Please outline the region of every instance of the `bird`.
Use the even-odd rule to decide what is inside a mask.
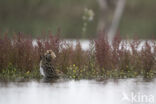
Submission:
[[[51,50],[47,50],[44,54],[44,55],[41,56],[40,65],[40,71],[41,75],[45,77],[46,78],[58,78],[58,76],[54,67],[52,63],[52,60],[56,58],[56,57],[55,53]]]

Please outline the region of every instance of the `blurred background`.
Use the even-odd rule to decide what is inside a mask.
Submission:
[[[61,37],[68,38],[92,38],[96,36],[99,31],[109,31],[109,29],[113,20],[115,12],[117,8],[117,0],[0,0],[0,33],[8,32],[10,35],[16,32],[22,32],[31,35],[35,37],[41,35],[50,31],[55,34],[59,28],[61,31]],[[148,38],[154,36],[156,37],[156,8],[155,3],[156,5],[156,0],[124,0],[127,2],[123,6],[123,10],[119,9],[121,13],[118,20],[119,24],[117,26],[117,30],[122,36],[127,37],[137,36],[143,38]],[[87,22],[83,19],[84,13],[85,8],[87,8],[93,12],[93,19]],[[84,29],[85,27],[85,33]]]

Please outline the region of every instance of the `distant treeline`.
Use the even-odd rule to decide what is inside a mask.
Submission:
[[[22,32],[33,35],[34,36],[40,35],[44,32],[47,31],[51,31],[55,33],[58,28],[60,28],[62,32],[62,36],[68,38],[81,38],[82,34],[81,35],[82,31],[83,22],[82,17],[84,8],[88,8],[92,9],[95,13],[95,16],[94,21],[88,24],[86,35],[86,37],[94,37],[97,31],[97,26],[99,15],[99,6],[96,0],[43,0],[0,0],[0,31],[3,32]],[[154,0],[126,0],[128,1],[125,9],[126,9],[120,25],[119,32],[122,34],[131,35],[142,34],[139,36],[143,37],[147,37],[152,35],[156,33],[155,26],[156,28],[156,22],[155,20],[156,16],[155,12],[156,6],[155,7],[156,1]]]

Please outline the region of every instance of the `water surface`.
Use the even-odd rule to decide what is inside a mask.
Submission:
[[[144,81],[141,79],[122,79],[120,80],[109,80],[101,81],[87,80],[73,81],[75,80],[61,81],[59,80],[52,83],[47,83],[34,81],[28,82],[10,82],[8,83],[0,82],[0,104],[155,104],[156,102],[156,90],[155,88],[156,84],[156,80],[150,81]]]

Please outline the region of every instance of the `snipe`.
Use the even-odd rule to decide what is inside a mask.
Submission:
[[[56,57],[55,53],[51,50],[47,50],[43,56],[41,56],[40,67],[40,71],[41,75],[42,75],[46,78],[58,78],[58,76],[52,63],[52,60],[56,58]]]

